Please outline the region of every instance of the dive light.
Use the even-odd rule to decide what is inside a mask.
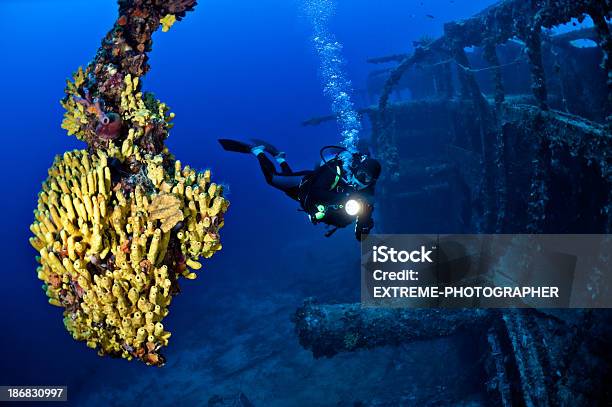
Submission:
[[[362,205],[360,201],[353,199],[349,199],[346,203],[344,207],[346,212],[349,216],[354,216],[358,215],[361,211],[362,209]]]

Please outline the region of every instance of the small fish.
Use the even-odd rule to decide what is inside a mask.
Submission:
[[[435,19],[435,16],[434,16],[430,14],[429,14],[424,15],[428,18],[433,19]]]

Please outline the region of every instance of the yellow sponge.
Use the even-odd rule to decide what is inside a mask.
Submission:
[[[32,229],[31,245],[41,254],[38,277],[42,280],[50,303],[64,308],[64,323],[74,339],[87,342],[88,347],[98,349],[100,355],[120,356],[129,359],[136,357],[151,365],[161,365],[164,360],[158,349],[167,345],[170,334],[162,324],[181,275],[190,279],[196,275],[188,269],[200,269],[199,257],[211,257],[221,247],[218,231],[223,225],[223,215],[230,204],[222,195],[222,188],[210,182],[210,171],[197,172],[175,161],[171,172],[161,164],[158,157],[144,158],[144,167],[160,173],[146,183],[137,185],[128,193],[122,185],[112,186],[113,170],[109,165],[109,158],[103,151],[93,155],[84,150],[76,150],[57,157],[42,188]]]

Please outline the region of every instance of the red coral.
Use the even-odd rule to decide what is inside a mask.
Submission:
[[[77,97],[74,98],[76,102],[84,105],[89,112],[95,113],[98,119],[98,124],[95,130],[96,133],[99,138],[106,141],[116,139],[120,134],[122,126],[122,122],[121,118],[118,114],[111,112],[107,113],[102,109],[101,100],[99,99],[94,99],[93,102],[86,88],[85,93],[85,98]]]
[[[196,4],[196,0],[172,0],[174,1],[169,1],[167,6],[167,10],[169,14],[178,14],[183,13],[192,9]]]

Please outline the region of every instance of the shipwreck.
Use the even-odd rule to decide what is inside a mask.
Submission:
[[[585,0],[503,0],[470,18],[445,24],[442,37],[420,39],[411,53],[372,58],[368,62],[376,66],[369,79],[366,94],[371,104],[359,110],[362,117],[370,120],[371,146],[386,165],[380,185],[378,208],[379,231],[386,233],[577,233],[610,234],[612,230],[612,39],[609,20],[612,15],[611,1]],[[300,343],[316,357],[332,357],[336,354],[450,336],[469,331],[475,344],[486,355],[481,362],[491,406],[604,405],[612,401],[612,395],[606,385],[612,381],[610,346],[612,342],[612,314],[606,309],[576,310],[455,310],[362,308],[359,304],[321,304],[309,299],[293,316]],[[560,32],[553,28],[591,18],[592,26]],[[593,296],[609,296],[611,288],[593,281]],[[331,116],[308,119],[303,125],[316,125],[335,118]],[[606,241],[602,253],[612,253],[612,242]],[[609,258],[603,259],[607,267],[600,272],[610,273]]]

